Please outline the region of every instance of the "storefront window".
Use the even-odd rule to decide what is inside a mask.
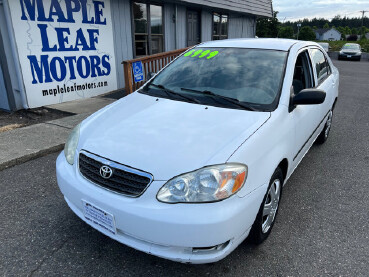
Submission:
[[[162,52],[163,48],[163,34],[162,13],[162,7],[160,6],[150,5],[150,15],[151,35],[151,49],[152,54],[154,54]]]
[[[218,40],[227,39],[228,37],[228,16],[223,14],[215,13],[213,13],[213,37],[212,35],[213,40]]]
[[[162,6],[147,4],[133,2],[134,28],[135,50],[135,56],[141,56],[154,54],[158,53],[163,52],[163,25]]]

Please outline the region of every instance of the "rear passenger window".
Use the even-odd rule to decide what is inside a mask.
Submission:
[[[313,64],[315,66],[316,70],[318,85],[319,85],[325,80],[327,76],[331,73],[329,64],[325,56],[321,50],[317,49],[313,49],[312,48],[311,53]]]

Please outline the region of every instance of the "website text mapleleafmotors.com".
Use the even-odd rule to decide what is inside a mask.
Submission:
[[[52,89],[48,89],[42,90],[42,95],[44,96],[53,95],[55,96],[59,94],[62,94],[71,92],[88,90],[108,86],[108,81],[103,81],[105,82],[99,81],[101,82],[94,82],[82,84],[73,83],[75,84],[71,86],[65,85],[65,84],[61,86],[57,85],[57,87]]]

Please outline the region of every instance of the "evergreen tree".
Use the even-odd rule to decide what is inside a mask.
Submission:
[[[278,12],[276,11],[275,11],[272,18],[261,18],[257,20],[256,35],[256,36],[261,37],[277,37],[280,23],[277,17]]]
[[[308,26],[305,26],[300,29],[299,38],[299,40],[305,40],[309,41],[314,40],[316,39],[316,35],[312,28]]]
[[[292,27],[291,26],[288,26],[284,27],[280,27],[279,29],[279,33],[278,37],[281,38],[287,38],[292,39],[294,36],[294,31]]]
[[[351,35],[352,33],[352,32],[350,28],[351,27],[346,26],[345,29],[345,35]]]

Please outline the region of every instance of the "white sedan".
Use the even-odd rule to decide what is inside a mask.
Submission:
[[[226,257],[249,235],[256,244],[264,241],[271,232],[279,207],[283,186],[314,142],[322,143],[327,140],[331,126],[334,107],[338,98],[339,73],[322,47],[313,42],[275,39],[239,39],[207,42],[190,49],[167,66],[138,90],[93,114],[74,129],[57,161],[57,181],[68,205],[80,218],[102,233],[122,243],[142,251],[171,260],[187,263],[210,263]]]

